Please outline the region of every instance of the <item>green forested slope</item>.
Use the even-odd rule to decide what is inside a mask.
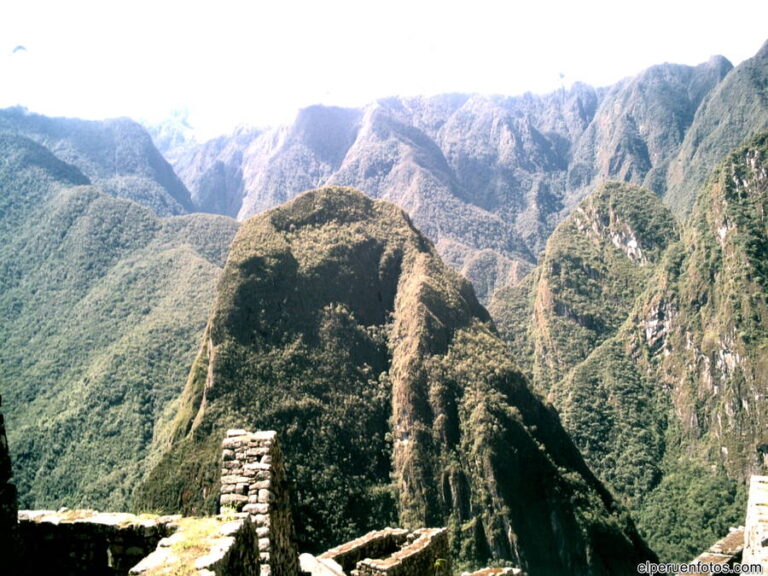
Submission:
[[[113,196],[129,199],[150,208],[159,216],[179,215],[195,211],[189,192],[168,163],[155,147],[150,136],[142,126],[127,118],[122,118],[99,121],[90,121],[71,118],[54,118],[31,113],[20,107],[0,109],[0,133],[24,136],[44,146],[59,159],[77,168],[103,191]]]
[[[490,308],[508,342],[512,345],[515,358],[521,358],[539,389],[556,395],[555,386],[568,371],[587,357],[594,348],[614,333],[624,321],[634,302],[645,286],[666,246],[676,238],[674,219],[652,192],[637,186],[608,182],[589,195],[552,234],[536,271],[520,285],[506,289],[497,294]]]
[[[680,240],[669,245],[659,263],[646,279],[624,322],[585,358],[550,382],[550,397],[562,415],[564,425],[596,472],[635,513],[641,530],[663,558],[680,561],[692,558],[732,525],[743,522],[745,481],[754,473],[765,473],[764,448],[765,429],[766,351],[768,344],[768,310],[766,303],[767,232],[764,216],[768,207],[768,136],[763,135],[729,156],[701,191],[690,219],[681,228]],[[583,353],[583,340],[575,339],[563,349],[574,358]],[[547,351],[536,347],[533,366],[551,359]],[[533,321],[527,335],[535,343],[539,325]],[[600,303],[599,311],[607,309],[600,298],[591,297],[584,303]],[[569,277],[569,286],[580,286]]]
[[[22,507],[90,506],[113,509],[126,508],[132,489],[144,473],[156,423],[181,388],[206,321],[217,278],[236,225],[230,220],[209,216],[189,216],[159,220],[146,209],[131,202],[115,199],[92,187],[79,170],[58,160],[45,148],[21,136],[0,135],[0,392],[3,396],[15,473]]]
[[[638,559],[650,557],[627,517],[583,463],[552,410],[529,390],[525,379],[514,366],[467,282],[443,266],[430,242],[417,231],[399,208],[346,189],[331,188],[312,192],[244,223],[233,244],[201,351],[190,374],[173,429],[173,444],[137,496],[137,506],[188,511],[216,509],[219,447],[227,426],[276,430],[280,434],[293,491],[295,516],[302,549],[320,550],[389,523],[410,526],[449,525],[456,554],[466,564],[504,558],[525,567],[530,574],[631,574]]]

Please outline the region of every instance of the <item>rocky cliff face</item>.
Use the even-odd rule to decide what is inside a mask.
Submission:
[[[288,204],[246,221],[234,242],[205,338],[182,397],[170,449],[138,494],[138,504],[194,511],[212,507],[216,501],[217,449],[222,430],[232,424],[278,430],[282,439],[302,549],[323,549],[390,522],[410,527],[448,525],[455,552],[467,562],[509,558],[532,574],[634,574],[637,561],[650,555],[627,518],[585,465],[561,427],[556,413],[529,389],[524,376],[514,367],[469,284],[441,263],[431,243],[417,231],[399,208],[346,189],[330,188],[304,194]]]

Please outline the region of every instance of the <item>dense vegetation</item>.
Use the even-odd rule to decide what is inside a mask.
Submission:
[[[557,391],[552,389],[566,374],[620,327],[653,271],[656,263],[669,242],[676,237],[674,219],[653,193],[640,187],[617,183],[608,183],[599,188],[582,202],[551,236],[536,272],[519,285],[500,291],[490,306],[502,332],[513,347],[515,358],[519,358],[539,389],[557,395]]]
[[[768,340],[768,309],[766,305],[766,226],[763,216],[768,208],[768,136],[763,135],[729,157],[703,190],[678,242],[666,216],[638,191],[631,195],[643,209],[630,220],[639,248],[655,244],[655,256],[644,264],[637,260],[637,272],[615,267],[610,275],[602,273],[611,257],[593,252],[588,260],[584,250],[601,226],[597,211],[588,219],[586,206],[606,205],[605,197],[627,187],[609,186],[595,193],[560,226],[550,240],[543,263],[525,290],[507,291],[508,309],[520,310],[532,319],[527,332],[517,328],[504,330],[517,354],[533,348],[532,370],[536,384],[549,390],[550,397],[562,414],[564,424],[592,468],[636,514],[639,526],[653,548],[670,560],[684,561],[703,549],[732,525],[744,522],[744,484],[750,474],[765,472],[759,449],[764,437],[764,407],[751,399],[762,397],[766,389],[765,350]],[[632,256],[615,250],[614,259],[622,256],[628,266]],[[551,271],[570,267],[567,273],[554,278]],[[633,292],[609,291],[615,286],[632,288]],[[607,240],[617,238],[613,233],[605,237],[604,245],[614,249]],[[504,311],[505,300],[498,300],[494,306]],[[638,214],[656,214],[653,218],[638,218]],[[557,343],[544,348],[539,342]],[[572,266],[576,252],[578,266]]]
[[[190,216],[159,220],[143,207],[111,197],[88,185],[90,181],[76,168],[54,157],[47,149],[21,136],[0,135],[0,336],[0,380],[21,507],[91,506],[110,509],[127,508],[132,490],[145,473],[157,423],[180,390],[206,320],[215,284],[236,225],[231,220],[210,216]]]
[[[77,168],[94,184],[110,195],[129,199],[151,208],[158,215],[163,216],[184,214],[194,210],[189,193],[168,163],[153,145],[151,137],[140,125],[126,118],[101,121],[89,121],[65,118],[51,118],[31,113],[19,107],[0,110],[0,133],[24,136],[44,146],[59,159]]]
[[[398,208],[346,189],[333,188],[310,192],[281,207],[245,222],[233,243],[205,340],[188,380],[173,429],[174,444],[137,495],[137,505],[184,511],[214,510],[217,494],[217,460],[224,429],[229,426],[279,430],[291,481],[301,549],[320,550],[390,521],[408,526],[449,525],[457,557],[471,563],[503,558],[526,567],[530,573],[610,574],[633,573],[637,560],[650,556],[626,516],[590,472],[564,432],[555,413],[530,391],[467,283],[444,266],[429,243]]]

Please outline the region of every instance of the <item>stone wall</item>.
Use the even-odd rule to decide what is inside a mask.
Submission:
[[[220,506],[222,511],[246,512],[256,527],[261,566],[260,576],[296,576],[299,570],[298,553],[295,543],[284,462],[275,431],[250,433],[243,430],[229,430],[223,442]]]
[[[12,481],[12,471],[10,455],[5,430],[4,419],[2,411],[2,401],[0,397],[0,548],[4,551],[0,558],[0,573],[12,574],[19,559],[18,555],[19,549],[19,539],[17,523],[17,499],[16,488]]]
[[[184,518],[179,521],[178,530],[172,535],[161,540],[158,545],[157,549],[130,570],[130,576],[165,576],[169,574],[187,574],[201,576],[259,576],[260,570],[258,539],[255,526],[244,513],[234,517],[220,516],[213,518]]]
[[[387,528],[382,530],[372,531],[363,536],[348,542],[322,553],[318,558],[322,560],[331,560],[337,563],[345,573],[350,573],[357,567],[357,563],[367,558],[385,558],[398,551],[408,542],[409,531],[404,529]]]
[[[371,532],[359,538],[332,549],[320,555],[317,560],[334,562],[347,574],[354,576],[438,576],[451,574],[450,554],[447,530],[443,528],[425,528],[410,532],[402,529],[387,528],[383,530]]]
[[[414,531],[409,537],[410,543],[393,554],[383,559],[365,559],[357,563],[357,569],[352,572],[352,576],[421,576],[430,575],[439,576],[451,574],[449,542],[446,528],[425,528]]]
[[[692,560],[692,564],[718,564],[726,566],[732,566],[737,563],[741,564],[744,546],[744,539],[745,530],[743,526],[738,528],[732,528],[727,536],[719,540],[698,556]]]
[[[745,527],[745,541],[742,562],[749,564],[761,564],[764,572],[768,573],[768,476],[759,476],[753,475],[750,480],[750,486]]]
[[[24,544],[24,556],[19,573],[31,575],[54,574],[61,576],[115,576],[128,574],[130,568],[155,549],[159,541],[174,530],[179,517],[144,518],[124,513],[99,513],[91,511],[52,511],[19,511],[19,531]]]

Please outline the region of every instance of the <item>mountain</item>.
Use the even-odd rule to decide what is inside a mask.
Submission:
[[[0,342],[0,387],[21,507],[72,507],[125,508],[135,485],[143,477],[152,457],[148,449],[170,403],[178,395],[206,322],[216,282],[237,224],[232,220],[207,214],[159,219],[145,207],[101,193],[79,169],[55,157],[48,149],[21,135],[0,133]]]
[[[664,196],[666,202],[678,216],[687,216],[696,202],[696,193],[702,188],[710,174],[726,155],[756,135],[768,129],[768,41],[754,57],[743,62],[705,97],[694,118],[676,158],[671,161],[667,177],[667,190]]]
[[[399,208],[344,187],[315,190],[243,223],[234,240],[200,352],[187,380],[167,453],[137,495],[137,506],[190,512],[215,509],[221,437],[229,426],[278,430],[293,491],[294,514],[302,549],[321,550],[372,528],[395,523],[407,526],[449,525],[455,553],[466,562],[508,558],[532,574],[634,574],[638,562],[652,556],[637,535],[630,520],[586,466],[560,424],[557,414],[530,390],[524,377],[513,364],[469,284],[441,262],[434,248]]]
[[[599,183],[612,179],[651,186],[658,194],[664,193],[668,165],[678,152],[701,101],[730,73],[731,65],[723,58],[716,58],[697,67],[663,64],[608,88],[597,89],[581,84],[549,94],[509,97],[454,94],[431,97],[384,99],[359,109],[314,106],[300,111],[292,125],[262,132],[240,133],[174,154],[173,165],[190,190],[198,208],[243,219],[290,199],[305,190],[328,184],[356,187],[370,196],[394,202],[407,211],[417,226],[434,242],[443,259],[473,282],[481,302],[489,302],[496,290],[518,283],[532,269],[556,225]]]
[[[31,113],[19,107],[0,110],[0,133],[24,136],[44,146],[59,159],[78,168],[90,181],[112,196],[130,199],[152,209],[158,216],[181,215],[195,210],[187,190],[168,163],[155,147],[149,134],[137,123],[126,118],[101,121],[89,121],[65,118],[51,118]]]
[[[540,260],[540,265],[527,282],[498,292],[490,307],[502,332],[513,345],[517,357],[530,357],[529,371],[540,390],[551,391],[568,371],[584,359],[603,341],[615,333],[627,317],[638,295],[643,291],[667,245],[678,238],[673,217],[653,192],[637,186],[612,182],[603,185],[584,200],[554,231]]]
[[[671,64],[653,66],[635,77],[626,79],[609,88],[602,99],[593,120],[577,143],[569,170],[570,186],[578,189],[579,182],[590,184],[614,180],[645,186],[662,195],[666,189],[666,174],[672,161],[676,157],[703,100],[714,90],[733,68],[730,62],[721,56],[715,56],[705,63],[694,67]],[[729,151],[731,147],[722,151],[716,162]],[[677,164],[676,168],[687,168],[687,165]]]
[[[764,215],[768,206],[768,135],[762,135],[728,157],[702,190],[689,220],[681,228],[679,241],[669,234],[659,235],[654,262],[621,300],[605,294],[610,285],[600,271],[610,259],[603,257],[590,267],[573,257],[583,249],[572,223],[581,218],[579,209],[554,233],[549,246],[543,264],[528,285],[534,294],[510,291],[506,294],[511,310],[523,310],[531,320],[528,331],[515,327],[507,329],[516,353],[533,349],[532,373],[542,380],[567,429],[593,469],[635,513],[640,530],[663,559],[683,561],[743,518],[745,484],[751,474],[765,472],[765,408],[760,400],[766,392],[766,343],[768,339],[768,311],[766,300],[766,227]],[[551,270],[568,270],[557,291]],[[589,333],[590,326],[611,326],[597,338]],[[559,361],[548,380],[546,371],[553,358]],[[581,232],[590,237],[596,228],[594,221]],[[596,302],[597,321],[587,313]],[[590,280],[598,281],[599,292],[593,291]],[[537,343],[541,341],[556,343],[548,348]],[[494,305],[504,309],[503,299]],[[626,320],[617,324],[623,312]]]

